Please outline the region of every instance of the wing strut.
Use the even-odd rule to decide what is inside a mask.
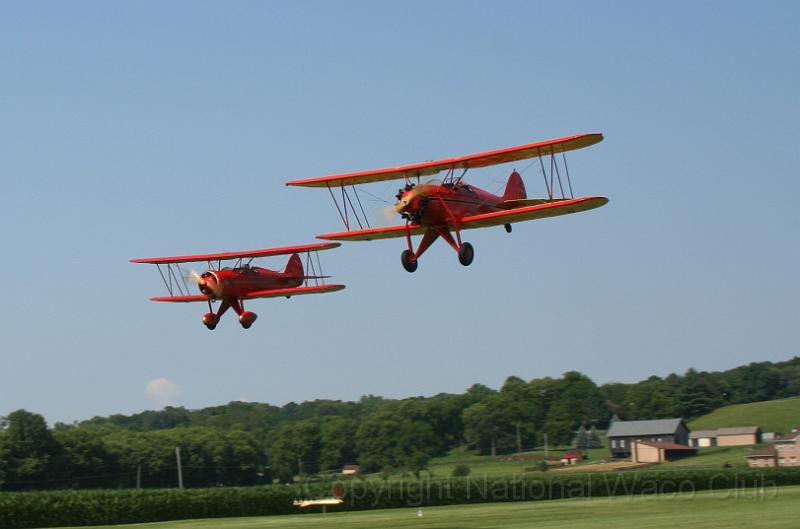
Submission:
[[[350,185],[355,201],[351,198],[350,193],[345,185],[341,185],[341,199],[337,199],[333,192],[331,184],[326,184],[330,195],[347,231],[351,231],[351,225],[354,230],[357,223],[359,229],[364,229],[364,227],[371,228],[371,226],[357,191],[356,185]],[[359,206],[358,210],[354,204]],[[351,219],[356,222],[352,224]]]
[[[556,153],[550,153],[550,168],[548,172],[543,160],[546,154],[539,152],[538,157],[540,163],[540,167],[549,200],[560,199],[573,199],[574,195],[566,159],[565,153],[562,152],[562,160],[564,167],[565,176],[568,185],[569,195],[566,194],[561,175],[561,171]],[[559,185],[560,197],[556,196],[555,184]]]

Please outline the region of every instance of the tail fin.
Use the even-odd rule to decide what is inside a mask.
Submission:
[[[514,170],[509,177],[504,194],[502,197],[503,201],[526,199],[527,197],[524,183],[519,173]]]
[[[289,259],[285,269],[284,273],[289,274],[296,277],[301,277],[304,275],[304,271],[301,258],[300,258],[299,254],[295,253]]]

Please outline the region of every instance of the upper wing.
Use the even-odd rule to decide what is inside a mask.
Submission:
[[[264,249],[247,251],[192,255],[186,256],[163,257],[136,259],[130,261],[134,263],[157,264],[163,264],[223,260],[243,258],[252,258],[283,255],[330,249],[340,247],[340,243],[317,243],[312,244],[279,248]]]
[[[414,178],[433,175],[445,170],[456,169],[477,168],[506,163],[539,156],[544,156],[578,149],[598,143],[604,138],[600,133],[590,133],[571,136],[459,157],[382,169],[303,179],[289,181],[286,185],[314,187],[337,187],[404,178]]]
[[[318,235],[317,238],[329,240],[362,241],[391,238],[405,237],[406,233],[406,228],[404,224],[400,226],[382,227],[358,230],[340,232]],[[411,225],[409,228],[412,235],[418,235],[425,232],[425,228],[418,225]]]
[[[476,215],[463,218],[460,224],[461,229],[467,229],[487,227],[556,216],[585,211],[600,207],[608,203],[608,199],[604,197],[581,197],[581,198],[561,200],[542,204],[521,207],[497,212]]]
[[[309,294],[319,294],[339,291],[345,288],[345,286],[340,284],[331,284],[327,285],[322,285],[280,289],[259,291],[253,292],[244,297],[244,299],[266,298],[279,297],[284,297]]]

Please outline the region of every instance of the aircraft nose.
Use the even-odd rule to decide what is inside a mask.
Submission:
[[[216,278],[211,274],[207,273],[202,275],[198,282],[198,287],[201,293],[208,296],[213,296],[215,292],[217,285]]]

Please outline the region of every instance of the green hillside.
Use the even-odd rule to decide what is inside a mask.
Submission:
[[[800,398],[783,399],[743,404],[732,405],[724,407],[690,421],[689,426],[691,430],[707,430],[723,427],[746,426],[760,426],[764,432],[789,432],[800,425]]]

